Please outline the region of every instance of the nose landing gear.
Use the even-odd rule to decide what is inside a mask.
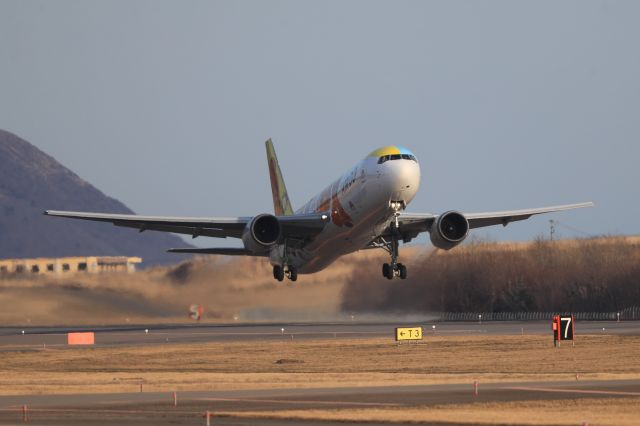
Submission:
[[[398,262],[399,252],[399,240],[400,236],[398,218],[399,214],[398,210],[402,207],[400,203],[395,203],[391,205],[396,211],[394,214],[394,218],[390,224],[391,234],[391,241],[386,241],[384,238],[380,237],[380,242],[378,246],[387,251],[391,256],[391,263],[384,263],[382,267],[382,273],[384,277],[390,280],[397,276],[401,279],[406,279],[407,275],[407,269],[405,265]]]
[[[394,278],[394,276],[398,276],[402,279],[406,279],[407,275],[407,269],[405,265],[401,263],[392,264],[384,263],[382,267],[382,273],[384,277],[390,279]]]

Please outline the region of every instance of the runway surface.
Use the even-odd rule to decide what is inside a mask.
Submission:
[[[418,322],[408,323],[385,322],[373,323],[344,322],[340,323],[280,323],[258,324],[173,324],[125,325],[86,327],[0,327],[0,351],[34,349],[38,349],[44,347],[66,347],[66,333],[73,331],[94,331],[96,335],[95,339],[97,347],[170,343],[191,343],[237,341],[292,339],[355,338],[388,337],[393,335],[395,326],[423,326],[425,338],[431,335],[498,335],[541,334],[550,333],[551,321],[493,322]],[[640,322],[585,322],[576,322],[575,334],[601,334],[640,335]]]

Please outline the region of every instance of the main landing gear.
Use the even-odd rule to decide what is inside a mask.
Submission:
[[[407,275],[407,269],[405,265],[398,262],[399,250],[399,240],[400,236],[398,219],[399,213],[399,205],[394,215],[394,218],[390,225],[391,233],[391,241],[386,241],[384,238],[380,238],[381,242],[380,247],[386,250],[391,256],[391,262],[382,264],[382,273],[384,277],[390,280],[396,276],[402,279],[406,279]]]
[[[274,278],[281,282],[287,276],[291,281],[295,282],[298,276],[297,269],[292,266],[284,267],[280,265],[273,265],[273,274]]]
[[[281,264],[277,264],[273,266],[273,277],[277,280],[281,282],[284,280],[285,276],[289,278],[293,282],[297,281],[298,276],[298,272],[296,267],[288,265],[288,242],[285,238],[282,251],[283,255],[282,259],[280,259]]]

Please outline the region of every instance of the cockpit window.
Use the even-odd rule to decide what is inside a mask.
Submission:
[[[391,155],[387,155],[379,157],[378,164],[381,164],[387,161],[403,159],[412,161],[417,162],[417,160],[414,155],[408,154],[395,154]]]

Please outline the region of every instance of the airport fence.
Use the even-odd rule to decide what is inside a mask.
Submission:
[[[440,320],[445,321],[536,321],[549,320],[555,315],[573,315],[576,320],[585,321],[615,321],[619,320],[623,321],[636,320],[640,320],[640,307],[631,307],[615,312],[477,312],[473,313],[465,312],[445,312],[440,314]]]

